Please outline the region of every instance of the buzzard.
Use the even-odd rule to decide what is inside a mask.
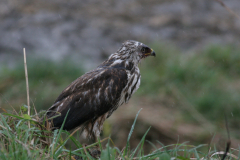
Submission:
[[[137,64],[143,59],[149,56],[155,56],[155,52],[144,44],[133,40],[129,40],[124,42],[117,52],[110,55],[110,57],[95,69],[86,73],[74,81],[65,89],[62,92],[55,101],[53,105],[49,108],[46,114],[48,119],[53,117],[52,122],[54,129],[61,127],[67,114],[67,117],[63,129],[66,130],[71,130],[79,126],[81,127],[84,132],[86,137],[91,138],[95,138],[99,137],[104,122],[118,107],[127,102],[128,102],[134,92],[139,88],[141,75]]]

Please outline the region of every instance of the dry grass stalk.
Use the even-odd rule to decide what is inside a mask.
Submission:
[[[30,104],[29,95],[29,91],[28,76],[27,68],[26,55],[25,48],[23,48],[24,59],[24,63],[25,73],[26,83],[27,97],[28,112],[29,117],[30,115]],[[29,129],[30,127],[30,120],[28,123]]]

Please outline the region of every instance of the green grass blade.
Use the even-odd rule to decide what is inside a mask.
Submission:
[[[5,127],[5,128],[9,129],[6,131],[10,130],[11,131],[12,130],[6,121],[2,114],[0,114],[3,124]]]
[[[129,146],[129,141],[133,132],[136,121],[139,114],[142,109],[140,109],[136,115],[135,119],[130,131],[128,136],[126,148],[125,149],[123,154],[124,158],[126,154],[127,154]]]
[[[149,128],[146,132],[142,138],[140,142],[136,148],[133,152],[131,158],[132,159],[137,151],[138,147],[142,144],[144,143],[145,138],[151,127],[149,127]]]
[[[147,140],[145,141],[148,142],[153,148],[157,150],[158,148],[151,142]]]
[[[207,146],[209,144],[201,144],[193,148],[189,149],[190,153],[192,150],[196,150],[204,146]]]
[[[195,155],[198,160],[200,159],[196,149],[194,149],[194,151]]]
[[[26,119],[20,116],[16,115],[15,115],[8,113],[3,113],[1,114],[9,116],[19,119]]]
[[[108,139],[107,148],[107,156],[108,160],[111,160],[111,156],[110,147],[110,139]]]
[[[78,140],[73,136],[71,136],[69,135],[72,135],[67,131],[63,131],[64,133],[68,135],[69,136],[71,137],[70,138],[70,140],[75,144],[77,148],[82,148],[82,145],[78,142],[80,141],[76,141]]]
[[[67,118],[68,114],[70,110],[71,109],[69,109],[65,117],[62,125],[59,131],[58,132],[55,143],[54,148],[56,148],[54,151],[54,155],[56,155],[56,156],[60,154],[61,153],[57,152],[59,148],[61,148],[67,141],[68,140],[65,141],[57,147],[56,146],[58,141],[59,141],[62,131],[63,133],[63,128]]]
[[[101,152],[103,150],[102,145],[100,141],[100,138],[98,136],[97,141],[98,139],[98,144],[100,148]],[[108,140],[109,142],[110,137]],[[111,135],[108,136],[111,137]]]
[[[162,147],[162,149],[163,147],[165,151],[168,152],[167,149],[168,146],[166,146],[162,143],[159,141],[156,142],[159,143]],[[171,144],[170,146],[172,146]]]

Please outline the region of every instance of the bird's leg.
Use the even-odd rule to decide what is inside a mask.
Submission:
[[[101,150],[99,144],[100,143],[101,143],[100,140],[100,134],[99,136],[95,136],[95,142],[99,143],[96,145],[96,151],[95,151],[99,158],[101,155]],[[100,145],[101,145],[101,144],[100,144]]]
[[[87,144],[83,144],[83,146],[85,149],[92,157],[97,159],[100,158],[101,154],[101,152],[99,144],[96,144],[95,146],[88,148],[88,145]],[[94,143],[99,143],[100,142],[100,138],[96,136],[93,136],[95,137],[90,140],[96,142]]]
[[[100,137],[95,135],[94,137],[95,141],[96,142],[100,142]]]
[[[101,152],[99,144],[97,144],[97,145],[91,148],[87,149],[90,155],[95,158],[100,158],[101,154]],[[94,136],[95,142],[99,143],[100,141],[100,137],[98,136]]]

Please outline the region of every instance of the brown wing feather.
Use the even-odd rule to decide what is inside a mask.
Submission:
[[[127,75],[126,71],[122,68],[107,68],[103,69],[99,69],[85,74],[77,79],[73,82],[61,93],[47,113],[48,118],[55,116],[60,112],[61,116],[54,118],[53,121],[54,127],[60,128],[69,109],[69,112],[63,129],[70,130],[90,120],[94,120],[96,119],[110,110],[117,104],[120,98],[122,90],[126,86],[127,82]]]

